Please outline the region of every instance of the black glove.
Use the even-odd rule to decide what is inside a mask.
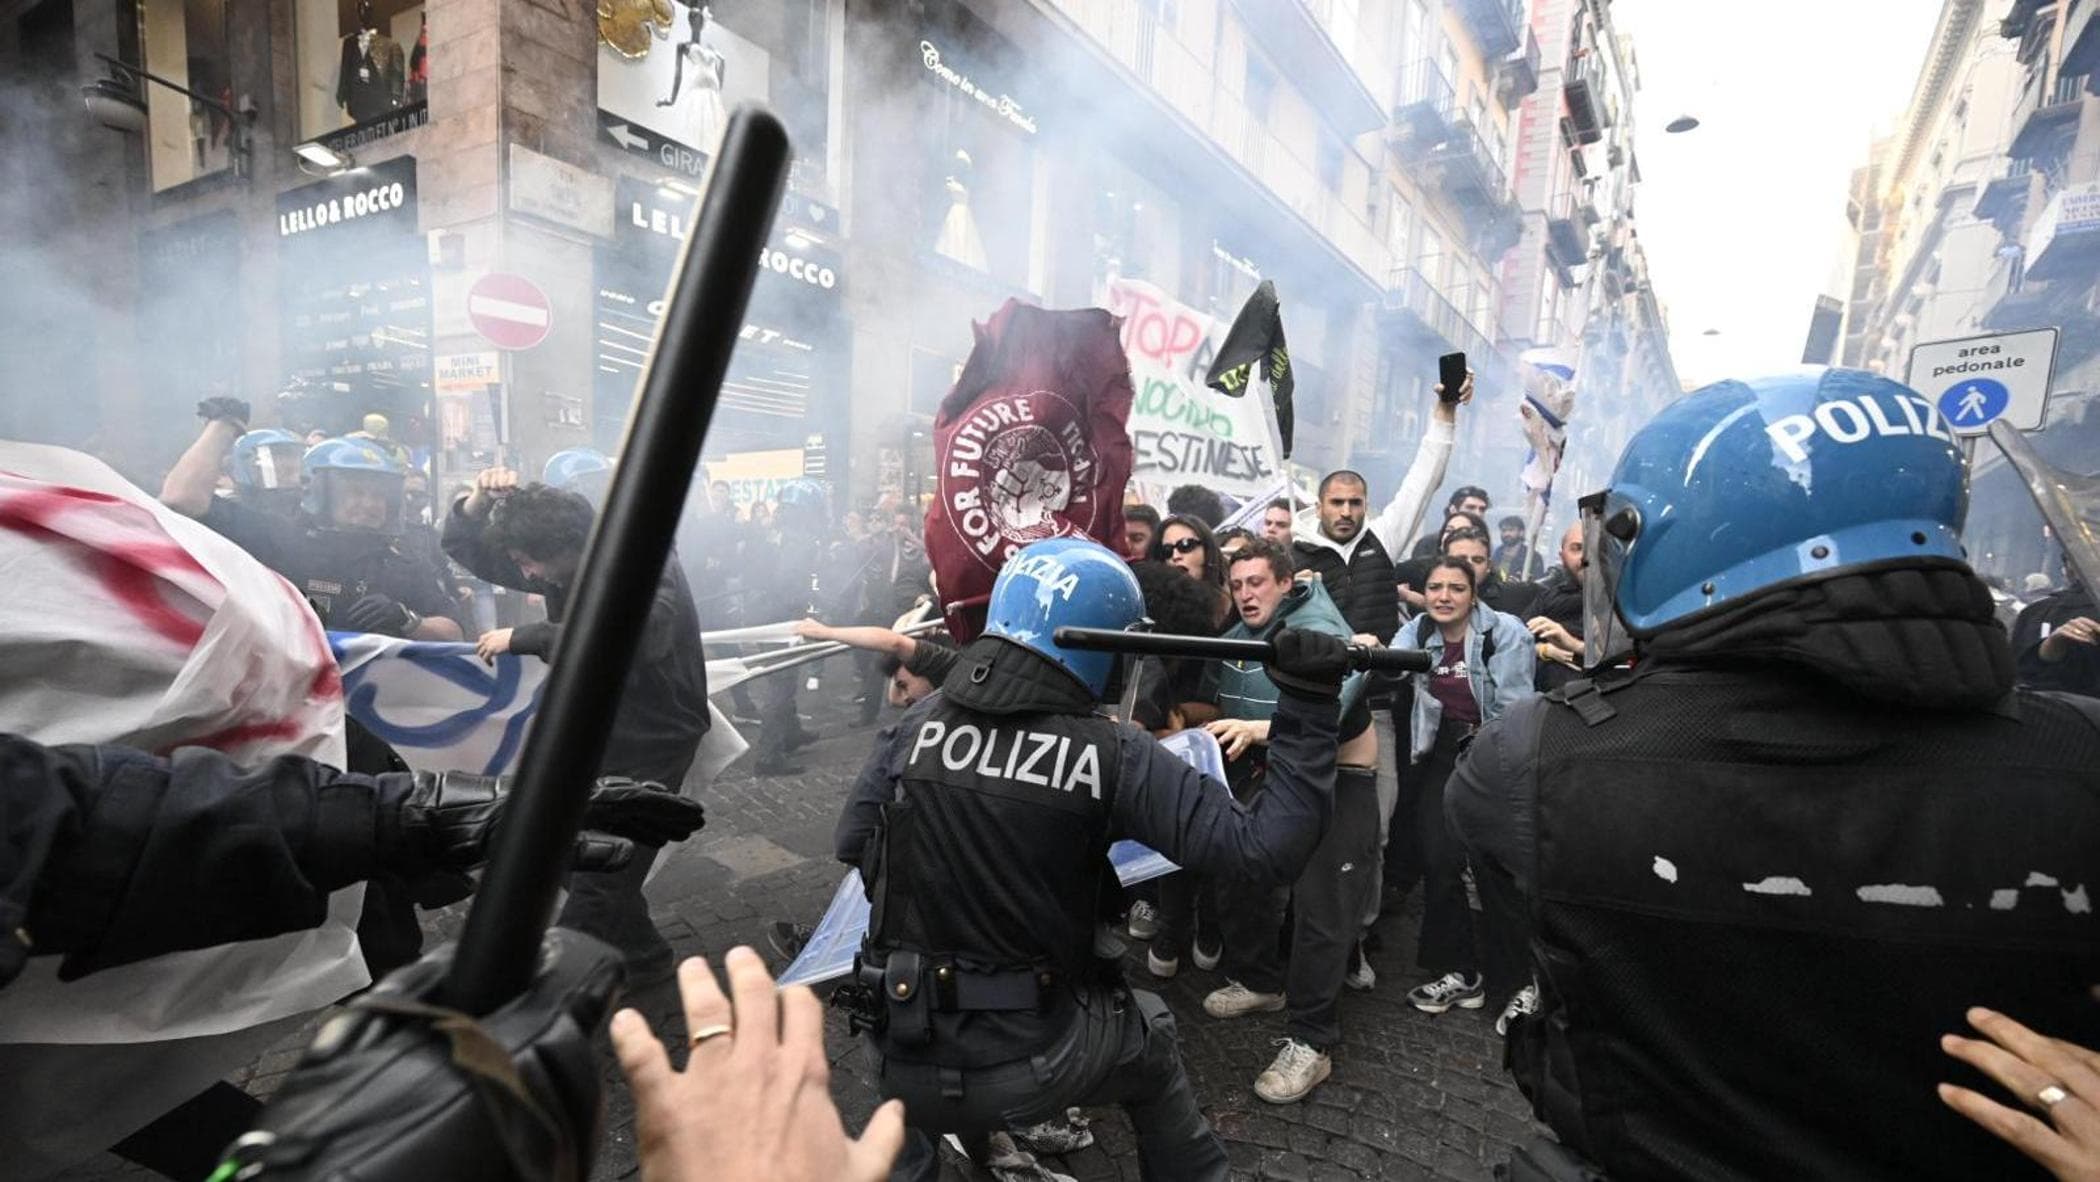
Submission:
[[[372,593],[355,600],[342,614],[342,622],[349,630],[403,637],[411,633],[420,622],[420,617],[406,606],[383,594]]]
[[[250,404],[243,400],[230,397],[214,397],[200,401],[197,406],[197,415],[208,422],[222,420],[230,422],[244,430],[253,415]]]
[[[578,932],[558,928],[546,934],[537,974],[524,993],[478,1021],[446,1008],[437,996],[455,951],[450,944],[391,974],[325,1023],[248,1134],[234,1143],[228,1161],[259,1165],[258,1178],[446,1179],[467,1182],[582,1182],[590,1176],[602,1115],[602,1085],[595,1040],[617,1000],[622,976],[619,957],[610,947]]]
[[[1298,697],[1322,701],[1337,701],[1342,683],[1349,671],[1348,644],[1341,639],[1323,632],[1285,628],[1278,631],[1272,639],[1276,656],[1265,665],[1269,678],[1283,691]]]
[[[435,869],[464,870],[485,862],[494,832],[502,822],[508,798],[509,778],[456,773],[415,772],[411,789],[389,821],[382,820],[378,853],[384,869],[409,877]],[[633,859],[636,843],[659,845],[685,838],[705,825],[704,807],[651,782],[608,777],[594,786],[574,849],[572,865],[577,870],[598,872],[621,869]]]

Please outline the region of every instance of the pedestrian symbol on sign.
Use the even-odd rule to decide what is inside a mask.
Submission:
[[[2004,413],[2010,403],[2010,393],[2002,383],[1986,378],[1971,378],[1959,382],[1945,391],[1938,400],[1938,409],[1951,425],[1958,428],[1976,428],[1984,426]]]

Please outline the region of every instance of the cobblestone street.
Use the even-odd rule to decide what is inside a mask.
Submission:
[[[1131,981],[1164,992],[1178,1019],[1184,1057],[1206,1111],[1228,1145],[1236,1176],[1285,1179],[1488,1179],[1511,1145],[1534,1130],[1527,1104],[1500,1069],[1501,1045],[1488,1010],[1423,1015],[1405,1004],[1404,991],[1418,980],[1411,967],[1417,916],[1409,913],[1383,921],[1378,986],[1341,999],[1345,1044],[1334,1056],[1334,1074],[1303,1103],[1274,1107],[1253,1096],[1252,1081],[1274,1055],[1284,1016],[1271,1013],[1223,1023],[1202,1013],[1201,998],[1224,979],[1186,963],[1175,980],[1158,983],[1145,971],[1142,943],[1126,961]],[[806,776],[754,779],[743,759],[709,792],[707,830],[670,856],[648,889],[658,923],[681,955],[717,955],[742,942],[767,953],[765,931],[776,918],[815,923],[843,871],[831,856],[832,823],[875,732],[855,726],[849,679],[838,676],[801,704],[823,739],[797,755]],[[1128,1122],[1113,1111],[1093,1113],[1096,1146],[1046,1164],[1085,1181],[1139,1176]],[[835,1064],[834,1087],[849,1127],[856,1129],[875,1105],[871,1059],[834,1013],[829,1036]],[[608,1134],[593,1175],[601,1180],[637,1175],[632,1108],[607,1049]],[[683,1038],[675,987],[667,982],[630,998],[661,1035]],[[236,1082],[266,1096],[296,1060],[303,1038],[273,1048]],[[65,1176],[79,1180],[151,1177],[111,1156]],[[459,912],[433,916],[433,941],[456,934]]]

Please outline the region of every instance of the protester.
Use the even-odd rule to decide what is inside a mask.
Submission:
[[[1165,562],[1178,568],[1190,577],[1222,590],[1226,580],[1226,568],[1210,527],[1197,517],[1175,514],[1163,519],[1157,539],[1149,556],[1150,561]]]
[[[1150,505],[1131,504],[1124,507],[1124,527],[1122,553],[1131,562],[1150,559],[1160,529],[1160,513]]]
[[[1463,512],[1481,520],[1483,533],[1485,516],[1491,505],[1485,490],[1475,485],[1464,485],[1454,491],[1445,506],[1446,517]],[[1435,558],[1441,554],[1441,532],[1422,536],[1415,542],[1410,557],[1421,558]]]
[[[1509,1067],[1560,1143],[1548,1151],[1608,1177],[1980,1179],[2021,1176],[2024,1159],[1934,1097],[1935,1044],[1955,1016],[1979,1004],[2084,1046],[2100,1042],[2100,1012],[2086,991],[2100,976],[2100,918],[2084,903],[2100,854],[2100,714],[2082,699],[2013,690],[2013,660],[1985,589],[1961,556],[1968,484],[1963,455],[1928,400],[1878,374],[1803,368],[1767,378],[1718,382],[1681,399],[1633,436],[1593,510],[1599,522],[1586,579],[1613,604],[1638,653],[1631,676],[1521,703],[1480,732],[1449,786],[1448,817],[1469,851],[1484,913],[1521,918],[1539,988],[1539,1012],[1510,1025]],[[1921,422],[1920,431],[1790,432],[1843,406],[1869,423]],[[2028,1075],[2020,1098],[2063,1121],[2077,1118]]]
[[[928,695],[943,682],[959,658],[958,650],[934,638],[913,636],[880,626],[834,627],[808,619],[796,622],[793,630],[804,639],[822,643],[838,643],[876,655],[884,672],[887,703],[905,709]]]
[[[986,632],[967,647],[955,676],[883,736],[855,786],[835,837],[839,859],[859,868],[875,906],[858,964],[864,1018],[872,1020],[881,1092],[904,1101],[908,1140],[896,1176],[929,1180],[938,1170],[931,1138],[950,1131],[978,1143],[989,1133],[1063,1114],[1069,1105],[1122,1104],[1134,1119],[1140,1166],[1149,1176],[1220,1176],[1227,1164],[1223,1147],[1202,1116],[1175,1048],[1172,1017],[1157,996],[1105,981],[1093,949],[1109,835],[1132,836],[1195,872],[1270,884],[1295,878],[1325,827],[1331,794],[1335,704],[1348,659],[1339,639],[1291,630],[1279,632],[1270,677],[1285,693],[1275,715],[1269,790],[1253,808],[1242,808],[1139,730],[1092,717],[1116,663],[1108,654],[1064,649],[1052,639],[1060,625],[1127,629],[1143,609],[1136,578],[1108,549],[1087,540],[1054,539],[1026,546],[997,576],[988,606]],[[997,772],[1000,747],[1012,749],[1012,774]]]
[[[2012,630],[2012,643],[2020,685],[2036,690],[2054,690],[2100,698],[2100,611],[2089,592],[2075,583],[2061,591],[2042,597],[2020,611]]]
[[[300,514],[291,518],[212,494],[225,455],[245,430],[249,407],[236,399],[216,399],[198,406],[206,427],[167,475],[160,494],[162,504],[206,524],[288,579],[308,599],[325,626],[336,630],[370,632],[421,640],[461,640],[464,632],[452,617],[459,611],[444,574],[402,541],[404,471],[391,456],[368,441],[327,440],[307,451],[301,462],[305,479]]]
[[[1464,880],[1465,856],[1444,817],[1445,787],[1474,733],[1533,692],[1534,650],[1521,621],[1481,602],[1476,581],[1480,565],[1452,553],[1434,563],[1425,582],[1426,611],[1410,625],[1404,643],[1431,653],[1432,670],[1414,675],[1410,762],[1420,770],[1416,822],[1423,839],[1425,904],[1416,964],[1430,979],[1410,990],[1406,999],[1418,1010],[1436,1015],[1453,1007],[1481,1008],[1487,999]],[[1519,970],[1522,955],[1513,951],[1498,969]]]
[[[1332,820],[1310,860],[1290,884],[1220,882],[1226,984],[1204,997],[1204,1011],[1219,1020],[1289,1009],[1286,1038],[1274,1060],[1255,1080],[1254,1094],[1270,1103],[1300,1101],[1332,1073],[1331,1051],[1341,1040],[1338,1005],[1351,950],[1358,939],[1377,835],[1376,742],[1361,672],[1344,681]],[[1261,538],[1247,544],[1231,571],[1231,590],[1241,619],[1225,634],[1228,639],[1270,639],[1282,630],[1316,630],[1346,641],[1353,632],[1320,583],[1295,580],[1291,550]],[[1206,663],[1203,698],[1219,716],[1206,727],[1225,748],[1234,795],[1243,802],[1261,799],[1268,785],[1278,688],[1261,666],[1238,660]],[[1286,903],[1296,903],[1287,964],[1278,938]]]
[[[443,530],[445,552],[467,569],[492,583],[545,596],[548,621],[485,633],[476,646],[485,659],[507,652],[553,660],[595,515],[583,497],[541,484],[519,485],[516,472],[498,467],[481,472],[472,490],[454,501]],[[679,563],[666,560],[619,702],[599,771],[681,789],[710,721],[698,618]],[[558,923],[603,938],[621,952],[632,984],[667,979],[673,967],[672,949],[651,920],[640,890],[659,848],[648,847],[620,872],[574,875]]]
[[[724,958],[730,989],[725,996],[705,958],[688,959],[678,972],[689,1051],[684,1068],[674,1070],[662,1044],[640,1012],[623,1008],[609,1024],[614,1048],[635,1099],[637,1138],[643,1182],[700,1182],[704,1179],[782,1182],[875,1182],[888,1177],[905,1140],[905,1108],[894,1099],[879,1106],[858,1138],[848,1137],[829,1089],[829,1063],[824,1044],[824,1006],[806,986],[777,989],[762,960],[749,948],[737,947]]]
[[[1244,547],[1246,543],[1252,541],[1257,535],[1249,530],[1239,527],[1230,527],[1219,532],[1214,536],[1225,568],[1229,570],[1230,564]]]
[[[1489,539],[1483,531],[1467,528],[1448,532],[1444,538],[1445,556],[1460,558],[1472,566],[1476,577],[1476,594],[1481,603],[1499,612],[1527,620],[1534,612],[1539,593],[1536,584],[1505,580],[1491,562]]]
[[[1581,676],[1584,651],[1583,586],[1586,567],[1582,526],[1579,521],[1571,524],[1561,539],[1557,563],[1536,583],[1537,593],[1526,624],[1537,643],[1538,664],[1535,686],[1542,692],[1553,690]]]
[[[759,551],[747,549],[745,556],[749,581],[772,611],[794,618],[822,611],[820,575],[825,563],[821,542],[828,527],[825,491],[813,481],[799,479],[781,487],[771,519],[776,530]],[[772,676],[757,680],[759,732],[753,752],[753,772],[763,777],[805,775],[805,766],[791,761],[791,753],[815,741],[816,734],[803,724],[798,699],[802,677]]]
[[[1544,573],[1544,564],[1537,552],[1527,543],[1525,518],[1509,514],[1497,522],[1499,541],[1493,552],[1492,562],[1498,574],[1506,580],[1531,580]]]
[[[1262,537],[1289,545],[1294,529],[1294,507],[1288,497],[1279,497],[1269,502],[1264,510],[1260,530]]]
[[[1399,596],[1406,609],[1411,612],[1420,612],[1424,605],[1421,590],[1430,566],[1443,556],[1445,547],[1455,532],[1464,529],[1474,530],[1484,538],[1488,535],[1485,521],[1479,514],[1463,511],[1452,511],[1447,513],[1433,552],[1424,556],[1412,557],[1396,566]]]
[[[1170,492],[1166,508],[1170,516],[1191,517],[1199,521],[1208,529],[1214,530],[1227,516],[1227,511],[1219,494],[1214,490],[1202,485],[1190,484],[1177,487]]]

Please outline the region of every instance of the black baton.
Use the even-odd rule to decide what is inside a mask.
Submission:
[[[745,314],[756,273],[752,245],[767,241],[787,174],[790,146],[780,121],[760,107],[743,106],[730,118],[666,296],[668,304],[632,412],[603,510],[588,542],[538,711],[525,740],[507,812],[443,991],[449,1005],[473,1015],[485,1015],[522,991],[532,979],[539,950],[613,719],[628,669],[645,626],[695,466]]]
[[[1267,641],[1225,639],[1212,637],[1059,626],[1053,633],[1053,641],[1061,647],[1135,655],[1218,660],[1272,661],[1276,655],[1273,644]],[[1416,649],[1399,649],[1353,644],[1348,646],[1350,664],[1353,669],[1384,673],[1428,672],[1433,664],[1427,651]]]

